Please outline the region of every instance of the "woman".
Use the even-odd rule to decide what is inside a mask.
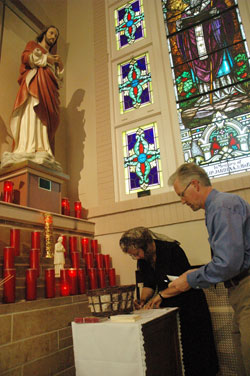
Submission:
[[[138,309],[142,308],[175,307],[179,307],[179,312],[181,328],[181,338],[183,350],[183,360],[185,371],[185,376],[215,376],[218,371],[218,363],[213,336],[213,332],[210,315],[205,296],[202,290],[196,290],[192,289],[179,295],[174,296],[176,292],[175,288],[168,288],[169,281],[168,276],[177,276],[189,270],[191,267],[184,252],[180,247],[178,242],[163,235],[156,234],[144,227],[138,227],[127,231],[123,234],[120,240],[120,245],[123,251],[138,261],[138,266],[143,278],[143,287],[140,302],[135,301],[135,307]],[[150,301],[157,290],[158,294]]]

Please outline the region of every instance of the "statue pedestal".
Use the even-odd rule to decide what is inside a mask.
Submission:
[[[13,182],[14,186],[14,196],[13,203],[46,211],[57,213],[61,213],[61,189],[62,183],[69,180],[69,176],[61,172],[52,170],[43,166],[30,161],[24,161],[7,168],[0,169],[0,184],[1,200],[3,200],[3,189],[4,181],[9,180]]]

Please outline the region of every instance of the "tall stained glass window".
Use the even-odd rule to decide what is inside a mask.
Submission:
[[[126,5],[116,9],[115,14],[115,23],[116,27],[115,29],[117,45],[117,50],[118,50],[131,44],[140,39],[145,37],[145,24],[144,19],[143,0],[135,0],[127,3]]]
[[[169,52],[176,99],[184,158],[186,162],[194,161],[205,169],[211,178],[250,170],[250,105],[249,86],[250,82],[249,53],[238,7],[237,0],[162,0],[162,6]]]
[[[130,60],[118,65],[118,78],[120,98],[120,113],[122,114],[125,112],[153,103],[152,88],[151,81],[151,77],[148,52],[137,57],[135,57]]]
[[[124,159],[125,175],[126,193],[128,194],[162,187],[162,172],[161,165],[159,144],[157,127],[156,123],[152,123],[129,131],[123,132],[123,145]]]

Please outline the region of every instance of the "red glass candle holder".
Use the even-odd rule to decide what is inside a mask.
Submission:
[[[75,268],[72,268],[68,269],[68,275],[69,291],[70,295],[74,295],[78,293],[77,282],[77,269]]]
[[[10,232],[10,246],[14,248],[14,252],[15,256],[19,256],[20,254],[20,229],[11,229]]]
[[[6,303],[14,303],[15,301],[15,295],[16,275],[16,269],[4,269],[3,276],[5,281],[3,285],[3,302]]]
[[[116,278],[115,269],[113,268],[109,269],[108,272],[109,284],[112,288],[112,286],[116,286]]]
[[[14,185],[12,181],[5,181],[4,184],[3,188],[4,190],[4,194],[3,201],[6,202],[12,203],[13,201],[13,187]]]
[[[37,296],[37,269],[33,269],[29,268],[30,269],[26,269],[26,300],[36,300]]]
[[[86,293],[86,277],[84,269],[78,269],[77,273],[78,279],[78,290],[79,294],[83,294]]]
[[[41,232],[39,231],[33,231],[35,232],[31,232],[31,248],[34,249],[40,249],[41,247],[40,240],[40,236]]]
[[[103,255],[101,254],[95,254],[96,268],[98,269],[102,269],[103,267]]]
[[[107,255],[103,255],[104,265],[104,266],[106,270],[110,269],[110,256],[108,253]]]
[[[96,268],[92,268],[88,269],[89,286],[89,289],[97,289],[98,287],[97,272]]]
[[[77,218],[81,218],[82,208],[81,202],[80,201],[76,201],[74,204],[74,210],[76,219]]]
[[[61,212],[64,216],[65,215],[69,216],[70,214],[70,206],[69,199],[65,197],[63,199],[62,197],[61,204]]]
[[[91,242],[91,252],[94,254],[98,253],[98,241],[94,239],[92,239]]]
[[[68,296],[69,294],[69,289],[68,274],[68,270],[66,269],[61,269],[60,272],[60,295],[63,296]]]
[[[83,258],[85,254],[88,253],[89,253],[90,249],[89,248],[90,244],[89,242],[89,238],[81,238],[81,246],[82,252],[82,256]]]
[[[94,261],[93,254],[91,253],[87,253],[86,252],[85,257],[86,268],[89,269],[94,267]]]
[[[46,298],[54,298],[55,296],[55,270],[53,269],[46,269],[45,272],[45,294]]]
[[[13,269],[14,267],[14,248],[12,247],[4,247],[3,258],[3,265],[4,269]]]
[[[37,277],[39,277],[40,273],[40,249],[35,249],[35,248],[30,250],[30,268],[32,269],[36,269],[37,271]]]
[[[105,288],[106,286],[106,277],[105,270],[101,268],[99,269],[97,269],[98,284],[99,288]]]
[[[77,237],[75,236],[70,236],[69,239],[69,246],[70,252],[76,252],[77,250]]]
[[[76,252],[71,252],[72,267],[78,269],[80,266],[80,254],[77,250]]]

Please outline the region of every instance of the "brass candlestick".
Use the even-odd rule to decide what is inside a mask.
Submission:
[[[44,218],[45,234],[45,245],[46,253],[45,257],[48,258],[52,258],[54,257],[54,253],[53,246],[54,246],[53,241],[53,218],[51,214],[49,213],[44,213]]]

